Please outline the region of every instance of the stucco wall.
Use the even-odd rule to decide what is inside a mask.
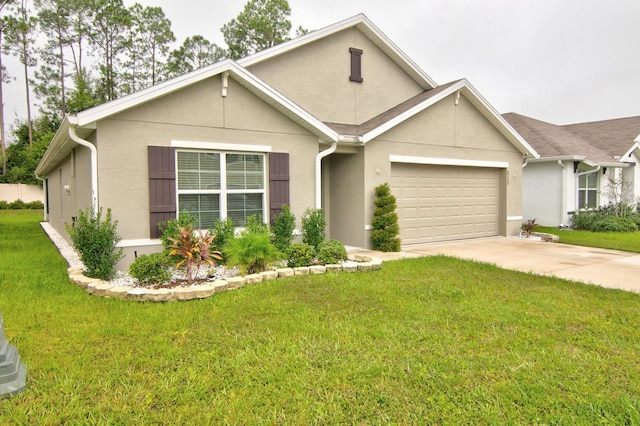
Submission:
[[[295,102],[302,106],[322,121],[349,124],[359,124],[422,92],[422,88],[405,74],[389,57],[376,46],[357,28],[350,28],[269,60],[250,66],[249,70]],[[351,58],[349,51],[351,47],[363,50],[362,61],[362,69],[363,83],[349,82]]]
[[[36,185],[16,184],[4,184],[0,184],[0,200],[10,202],[20,200],[26,203],[37,201],[44,202],[44,194],[43,189]]]
[[[524,220],[535,219],[537,223],[546,226],[558,226],[566,222],[566,208],[567,202],[563,202],[563,197],[569,197],[563,190],[563,175],[564,171],[557,162],[529,162],[523,171],[523,216]],[[573,165],[568,166],[573,170]]]

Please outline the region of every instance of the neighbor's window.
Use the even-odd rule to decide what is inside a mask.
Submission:
[[[578,209],[593,209],[597,208],[598,184],[598,172],[593,172],[579,176],[578,189]]]
[[[236,226],[240,227],[245,226],[247,217],[256,214],[264,216],[265,181],[264,154],[256,154],[191,151],[177,151],[177,166],[178,206],[179,211],[187,211],[197,217],[197,226],[201,229],[211,228],[218,219],[227,217],[231,218]]]

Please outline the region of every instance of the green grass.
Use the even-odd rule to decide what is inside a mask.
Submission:
[[[595,232],[580,230],[560,230],[554,227],[537,227],[534,232],[543,232],[558,235],[560,238],[560,243],[608,249],[612,249],[631,252],[640,252],[640,232]]]
[[[29,367],[27,388],[17,396],[0,400],[0,423],[5,424],[553,424],[640,424],[640,295],[500,269],[493,266],[443,257],[422,258],[385,263],[381,271],[293,277],[223,293],[205,300],[164,303],[136,303],[91,296],[68,282],[64,263],[37,223],[41,216],[0,212],[0,305],[5,321],[6,335]]]

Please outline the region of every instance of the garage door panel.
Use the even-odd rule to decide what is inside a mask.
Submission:
[[[499,170],[486,168],[437,166],[406,164],[393,164],[391,184],[392,190],[398,201],[398,210],[403,244],[411,244],[467,238],[473,238],[499,235],[500,187]]]

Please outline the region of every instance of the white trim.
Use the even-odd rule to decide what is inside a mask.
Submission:
[[[402,163],[419,164],[432,165],[455,166],[474,167],[497,168],[505,169],[509,167],[509,163],[507,162],[471,160],[448,158],[418,157],[416,156],[389,155],[389,161],[393,163]]]
[[[260,145],[236,144],[228,143],[206,142],[173,140],[171,142],[171,147],[177,148],[192,149],[214,150],[227,151],[255,152],[266,153],[272,152],[272,146]]]
[[[523,220],[523,216],[508,216],[507,219],[507,221],[521,221]]]
[[[368,224],[366,226],[365,224],[364,230],[367,231],[373,230],[373,226]]]
[[[161,245],[162,243],[160,239],[129,239],[127,240],[122,240],[116,244],[116,247],[122,248],[133,247],[139,247],[150,246]]]

